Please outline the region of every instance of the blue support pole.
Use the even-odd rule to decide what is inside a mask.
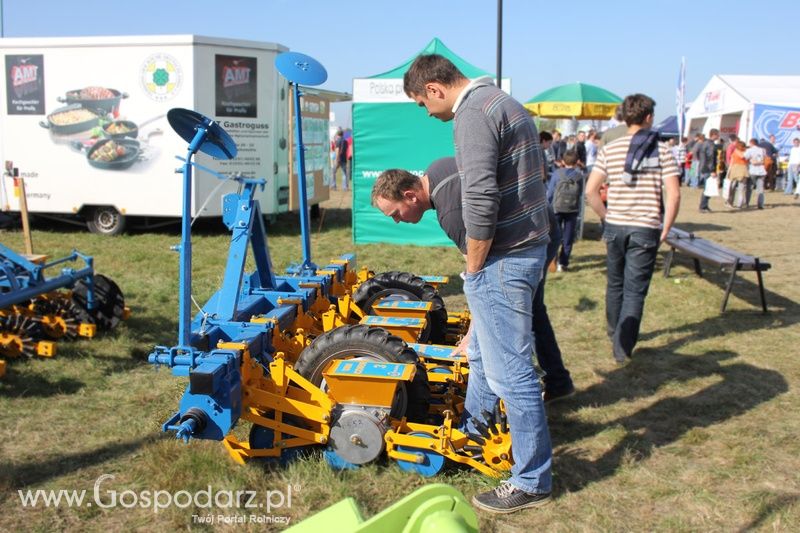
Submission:
[[[297,158],[298,193],[300,213],[303,258],[303,262],[300,267],[300,271],[301,275],[312,275],[316,272],[317,266],[311,261],[310,230],[310,226],[306,182],[304,154],[304,147],[302,137],[302,125],[300,103],[300,99],[301,93],[299,87],[296,83],[292,83],[294,90],[295,128],[295,142],[297,149]]]
[[[191,293],[191,272],[192,262],[191,231],[191,220],[192,216],[191,209],[192,170],[191,160],[207,137],[207,129],[202,126],[198,126],[189,147],[183,170],[183,195],[182,218],[182,235],[179,247],[180,255],[180,265],[179,280],[180,290],[179,313],[179,326],[178,339],[180,347],[190,348]]]

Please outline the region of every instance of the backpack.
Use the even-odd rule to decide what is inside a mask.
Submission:
[[[580,173],[573,169],[565,171],[559,168],[559,180],[554,192],[553,201],[553,208],[555,213],[576,213],[580,211],[581,191],[581,178]]]

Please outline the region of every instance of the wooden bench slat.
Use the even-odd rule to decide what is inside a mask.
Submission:
[[[757,275],[763,311],[767,313],[767,309],[761,272],[771,269],[771,264],[767,262],[762,262],[759,258],[733,250],[709,240],[698,237],[693,234],[677,228],[672,228],[666,240],[671,249],[665,262],[664,277],[668,276],[674,252],[679,252],[694,259],[696,272],[701,276],[700,261],[715,265],[723,271],[730,270],[730,275],[723,299],[722,309],[724,313],[736,273],[740,271],[756,271]]]

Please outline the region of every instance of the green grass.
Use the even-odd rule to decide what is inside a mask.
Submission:
[[[641,341],[632,363],[621,369],[614,365],[604,333],[604,252],[595,221],[590,217],[585,240],[576,245],[571,272],[549,275],[546,301],[566,362],[577,387],[577,395],[547,409],[554,448],[554,505],[499,518],[479,513],[482,531],[750,531],[796,531],[800,520],[800,417],[798,413],[800,374],[800,288],[796,266],[800,264],[798,204],[770,192],[765,211],[696,213],[697,193],[686,190],[678,226],[772,262],[773,268],[764,275],[771,313],[760,313],[754,274],[745,272],[737,283],[726,314],[718,312],[726,277],[709,270],[704,278],[695,277],[689,261],[680,257],[669,280],[656,273],[647,301]],[[154,345],[174,345],[177,329],[177,255],[168,248],[180,240],[176,229],[109,239],[49,225],[34,228],[35,251],[59,258],[75,248],[94,256],[97,270],[119,283],[134,316],[112,334],[89,341],[60,344],[57,358],[10,362],[6,377],[0,381],[0,531],[131,531],[209,530],[213,527],[193,522],[192,514],[207,514],[209,510],[171,507],[154,514],[151,508],[23,508],[16,492],[21,489],[85,489],[90,499],[96,478],[111,473],[102,490],[135,491],[255,490],[261,495],[294,486],[292,508],[273,511],[297,521],[349,495],[356,499],[365,517],[373,515],[430,480],[402,473],[393,463],[384,460],[352,472],[333,473],[316,454],[283,467],[233,463],[219,443],[199,441],[186,445],[160,433],[160,426],[176,409],[185,384],[166,369],[155,371],[145,360]],[[351,244],[348,203],[339,196],[328,202],[322,232],[314,221],[313,254],[318,262],[346,252],[356,251],[358,263],[377,271],[396,269],[454,277],[443,291],[449,309],[464,308],[459,273],[462,259],[454,249]],[[221,284],[228,238],[218,222],[202,222],[195,240],[194,295],[201,303]],[[277,270],[301,258],[298,224],[292,216],[282,216],[270,229],[270,251]],[[452,484],[469,497],[495,483],[477,473],[452,467],[433,480]],[[22,236],[18,231],[3,231],[0,241],[21,250]],[[214,529],[266,529],[262,526],[218,526]],[[248,514],[236,509],[213,512]]]

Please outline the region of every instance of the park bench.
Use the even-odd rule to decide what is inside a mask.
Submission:
[[[763,312],[767,312],[767,307],[762,276],[762,272],[771,268],[770,264],[762,261],[758,258],[729,249],[711,241],[696,236],[692,233],[672,227],[665,242],[671,247],[665,259],[664,270],[664,277],[669,277],[672,261],[676,251],[693,258],[695,272],[702,277],[701,262],[711,264],[719,268],[721,272],[730,272],[720,311],[725,311],[730,293],[737,273],[741,271],[755,271],[757,276]]]

